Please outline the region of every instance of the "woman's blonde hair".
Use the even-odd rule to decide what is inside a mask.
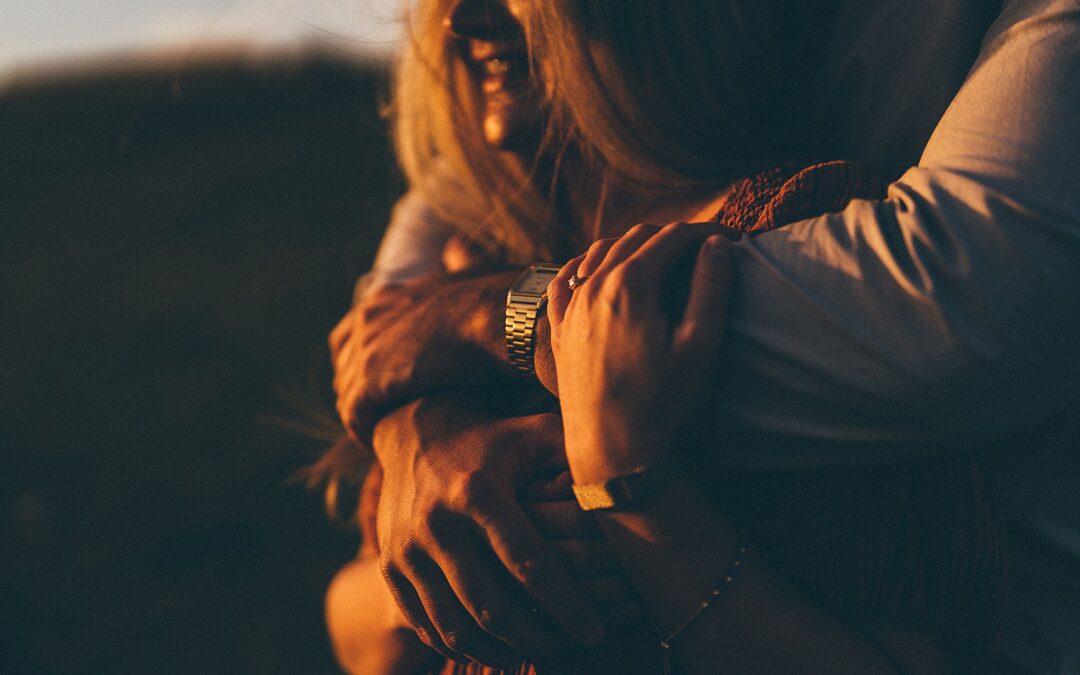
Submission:
[[[834,17],[827,3],[791,0],[519,0],[533,72],[543,81],[548,122],[536,157],[522,163],[490,147],[483,138],[479,95],[458,46],[443,25],[455,0],[426,0],[412,13],[408,45],[397,66],[392,110],[398,158],[413,188],[420,190],[436,213],[512,264],[553,258],[566,231],[557,205],[560,159],[570,154],[600,195],[609,184],[634,193],[638,203],[655,202],[673,194],[706,194],[749,172],[781,160],[816,155],[809,101],[816,77],[816,58]]]
[[[392,112],[397,158],[412,188],[423,193],[426,203],[443,219],[459,226],[474,242],[494,252],[511,264],[553,258],[559,236],[552,202],[536,182],[537,164],[523,163],[515,157],[489,148],[481,128],[482,107],[474,81],[455,41],[443,25],[454,0],[426,0],[410,14],[408,40],[395,72]]]
[[[592,182],[598,221],[604,217],[604,194],[628,196],[644,208],[674,195],[708,194],[749,173],[782,160],[816,156],[816,119],[808,111],[816,74],[816,57],[832,19],[820,0],[812,9],[808,0],[516,0],[521,4],[532,72],[543,80],[547,121],[534,156],[526,159],[490,147],[482,131],[482,103],[460,48],[443,25],[455,0],[422,0],[410,18],[410,36],[396,71],[392,114],[398,159],[410,183],[441,218],[510,265],[567,256],[569,228],[559,202],[563,162],[576,164],[574,179]],[[343,483],[359,483],[371,460],[344,439],[305,474],[312,485],[327,483],[327,505],[333,510]]]

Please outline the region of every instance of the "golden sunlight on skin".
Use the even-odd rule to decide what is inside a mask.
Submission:
[[[542,123],[541,88],[535,73],[531,73],[520,16],[521,8],[516,2],[505,3],[498,0],[459,0],[451,9],[444,25],[449,33],[463,42],[462,47],[483,99],[484,110],[482,124],[485,139],[492,147],[510,151],[530,151],[539,137]]]

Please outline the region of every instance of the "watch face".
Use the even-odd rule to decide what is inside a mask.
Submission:
[[[558,273],[557,269],[546,268],[531,269],[519,279],[512,289],[513,293],[517,293],[538,296],[544,295],[547,287],[550,282]]]

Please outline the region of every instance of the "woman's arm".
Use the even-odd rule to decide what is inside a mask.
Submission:
[[[680,433],[701,423],[695,416],[716,373],[730,274],[730,243],[700,227],[680,225],[663,228],[638,228],[609,247],[600,247],[566,265],[549,289],[553,346],[559,375],[567,457],[575,486],[596,493],[610,480],[640,472],[656,472],[675,455]],[[691,480],[668,480],[658,493],[601,513],[599,521],[636,588],[649,605],[659,633],[671,644],[681,672],[858,673],[894,673],[898,665],[913,673],[945,672],[946,665],[929,636],[903,636],[878,626],[859,627],[890,646],[888,651],[805,601],[754,556],[736,561],[737,536]],[[688,251],[700,246],[683,312],[671,312],[658,283]],[[565,284],[572,272],[587,279],[572,292]]]
[[[929,636],[908,634],[882,627],[863,627],[874,639],[858,634],[807,602],[751,552],[738,567],[732,583],[724,588],[722,595],[672,640],[672,658],[678,672],[707,674],[721,669],[729,673],[867,674],[878,673],[949,673],[949,668],[937,646]],[[694,615],[727,573],[739,542],[733,530],[691,481],[682,480],[633,510],[605,513],[598,518],[626,571],[651,610],[659,632],[667,636]]]

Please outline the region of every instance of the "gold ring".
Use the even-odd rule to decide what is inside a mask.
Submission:
[[[584,283],[589,277],[585,276],[582,277],[575,273],[568,279],[568,285],[570,290],[574,291]]]

